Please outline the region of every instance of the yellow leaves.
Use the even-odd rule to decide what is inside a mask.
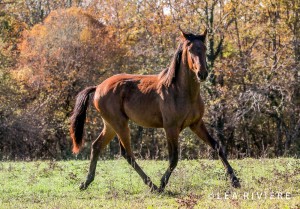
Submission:
[[[30,77],[32,77],[34,73],[33,73],[32,69],[26,66],[25,67],[18,69],[20,70],[13,71],[11,72],[12,78],[18,81],[28,81]]]
[[[30,32],[30,35],[37,37],[37,36],[41,37],[45,37],[46,36],[48,31],[47,30],[45,26],[41,24],[38,24],[34,26]]]
[[[38,39],[40,42],[41,38],[42,37],[46,37],[48,33],[47,28],[42,24],[37,24],[29,31],[24,31],[23,34],[24,39],[18,46],[18,47],[21,52],[21,56],[26,56],[31,55],[34,53],[33,48],[40,43],[37,42]]]
[[[229,90],[228,87],[228,86],[223,85],[225,86],[220,86],[220,84],[217,88],[219,92],[219,94],[220,92],[222,96],[223,95],[227,94]]]
[[[237,49],[234,45],[234,43],[228,41],[225,45],[224,48],[225,50],[223,52],[223,57],[225,58],[229,58],[237,55],[238,53]]]
[[[13,16],[4,12],[5,13],[0,14],[0,54],[1,54],[6,57],[14,56],[16,55],[15,53],[17,49],[15,46],[19,42],[19,38],[22,32],[26,27],[26,24],[22,22]],[[1,59],[0,62],[1,64]]]
[[[68,13],[69,15],[78,16],[85,14],[81,8],[76,7],[72,7],[68,9],[67,8],[66,13]]]
[[[89,28],[87,27],[85,27],[80,33],[80,41],[85,42],[87,42],[91,40],[92,38],[92,34]]]
[[[224,5],[224,11],[227,12],[228,12],[228,15],[237,5],[236,6],[237,2],[234,2],[230,1],[225,4]]]

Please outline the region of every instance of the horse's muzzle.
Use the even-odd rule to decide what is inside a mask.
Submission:
[[[208,76],[208,72],[206,71],[203,72],[199,71],[197,75],[200,81],[205,81]]]

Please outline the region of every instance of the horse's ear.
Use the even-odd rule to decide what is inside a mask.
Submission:
[[[188,39],[188,34],[183,31],[179,25],[178,29],[179,28],[181,35],[182,38],[186,40]]]
[[[205,42],[207,34],[207,28],[205,28],[205,30],[203,34],[201,35],[200,36],[201,41]]]

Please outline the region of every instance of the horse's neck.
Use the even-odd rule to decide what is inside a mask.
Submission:
[[[200,84],[194,72],[191,71],[193,70],[188,69],[188,67],[187,63],[183,61],[181,61],[180,68],[178,74],[178,79],[176,80],[176,84],[175,84],[180,92],[185,95],[191,97],[189,98],[194,99],[198,97],[200,93]]]

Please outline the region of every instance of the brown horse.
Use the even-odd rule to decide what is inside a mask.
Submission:
[[[93,142],[89,170],[86,181],[81,184],[80,189],[85,190],[94,179],[97,161],[101,150],[117,135],[120,143],[122,155],[137,172],[143,180],[151,189],[151,191],[163,191],[167,183],[172,172],[175,168],[178,161],[178,136],[182,130],[188,127],[200,138],[217,151],[222,161],[234,187],[240,187],[240,184],[217,141],[212,138],[208,132],[202,120],[204,112],[204,104],[200,95],[200,81],[205,80],[208,74],[206,67],[206,47],[204,43],[206,36],[206,31],[201,35],[188,34],[181,31],[181,40],[169,68],[165,69],[159,75],[140,75],[118,74],[107,79],[98,86],[89,87],[78,94],[75,106],[71,120],[71,134],[73,141],[73,152],[77,153],[82,145],[83,129],[86,116],[86,110],[88,105],[89,95],[94,92],[94,104],[96,108],[100,113],[103,120],[104,127],[97,139]],[[169,166],[165,173],[161,179],[161,183],[159,188],[153,183],[136,162],[131,148],[130,131],[127,124],[129,120],[145,127],[149,127],[164,128],[167,140],[169,155]]]

